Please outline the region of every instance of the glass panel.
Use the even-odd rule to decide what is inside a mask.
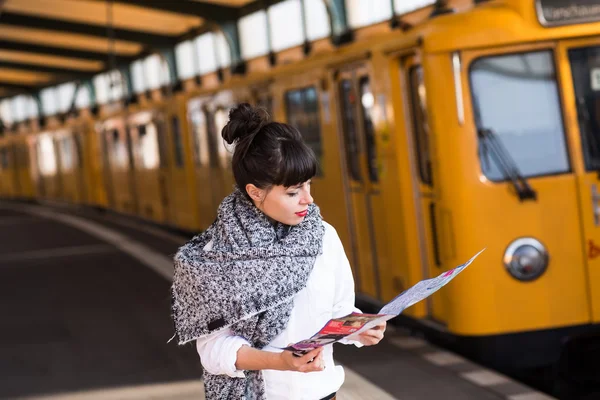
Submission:
[[[109,86],[110,82],[107,74],[101,74],[94,77],[93,82],[95,90],[96,100],[97,104],[106,104],[109,100]]]
[[[222,130],[228,122],[228,116],[230,108],[219,108],[215,113],[214,117],[215,121],[215,127],[216,141],[218,148],[219,156],[222,168],[226,168],[229,167],[233,154],[234,149],[234,145],[230,145],[222,139],[222,135],[221,134]]]
[[[40,173],[44,176],[51,176],[55,174],[57,169],[56,159],[55,152],[54,143],[51,137],[47,136],[43,136],[39,138],[38,145],[38,162]]]
[[[209,162],[209,153],[207,133],[206,129],[205,116],[203,112],[200,108],[194,108],[190,114],[190,119],[192,127],[192,134],[194,145],[194,155],[197,166],[206,166]]]
[[[422,66],[414,66],[409,70],[411,105],[415,153],[418,165],[419,175],[422,182],[429,185],[433,184],[431,169],[431,162],[429,138],[430,134],[427,119],[426,96],[426,92],[424,84]]]
[[[175,163],[176,167],[180,168],[184,166],[184,158],[182,138],[181,135],[180,122],[178,117],[172,117],[171,122],[173,138],[175,159]]]
[[[266,110],[272,120],[273,116],[273,101],[272,96],[271,96],[267,94],[266,95],[262,95],[259,97],[257,105],[262,108]]]
[[[370,181],[374,183],[378,182],[378,169],[377,162],[376,139],[374,125],[372,119],[372,113],[375,101],[371,90],[369,78],[365,76],[359,80],[364,129],[367,158],[367,163]]]
[[[302,12],[300,0],[286,0],[268,8],[268,15],[271,31],[272,50],[276,52],[285,49],[302,44],[304,40],[302,21]]]
[[[322,156],[322,151],[320,127],[319,105],[316,88],[311,87],[286,92],[286,110],[288,123],[298,129],[302,135],[307,145],[312,148],[319,163],[318,176],[322,174],[320,164]]]
[[[75,83],[67,83],[57,87],[58,94],[59,100],[59,108],[58,106],[60,112],[64,112],[68,111],[72,103],[73,103],[76,87]]]
[[[194,46],[193,41],[189,40],[178,44],[175,48],[177,70],[177,74],[180,79],[187,79],[192,77],[196,75],[195,67],[194,52]]]
[[[153,169],[159,166],[159,150],[156,125],[152,123],[138,126],[140,155],[142,160],[142,168],[147,169]]]
[[[204,74],[215,71],[217,68],[217,63],[215,49],[214,35],[212,32],[208,32],[199,36],[194,40],[196,60],[198,67],[198,74]]]
[[[214,113],[209,110],[205,105],[204,110],[206,127],[206,131],[208,140],[209,154],[209,165],[212,167],[219,167],[219,142],[217,135]]]
[[[62,170],[67,172],[72,170],[74,164],[73,155],[73,151],[72,138],[66,137],[59,141],[60,148],[61,162],[61,166]]]
[[[86,85],[82,85],[84,86],[80,86],[77,92],[76,99],[76,107],[80,109],[89,107],[91,104],[91,99],[90,90],[88,86]]]
[[[267,16],[265,11],[259,11],[243,17],[238,20],[238,24],[241,49],[241,54],[244,59],[248,59],[263,55],[267,53],[269,49],[267,26]]]
[[[8,155],[7,150],[6,148],[2,148],[1,150],[0,148],[0,164],[2,167],[2,169],[7,169],[8,167]]]
[[[160,87],[162,82],[162,74],[165,72],[162,72],[161,60],[160,55],[154,54],[147,57],[144,61],[144,76],[146,88],[151,89],[155,89]]]
[[[553,60],[553,54],[550,50],[526,53],[486,57],[475,61],[471,67],[471,80],[476,121],[478,129],[490,129],[495,133],[514,161],[522,176],[526,177],[569,172],[569,166],[561,110]],[[489,153],[480,150],[481,170],[491,181],[505,180],[504,175],[495,162],[491,162]]]
[[[220,67],[225,68],[229,67],[231,64],[231,57],[229,45],[226,39],[224,34],[221,32],[215,32],[214,36],[216,51],[217,60]]]
[[[345,79],[340,82],[341,108],[341,115],[343,126],[343,130],[346,154],[346,161],[350,178],[356,181],[362,181],[360,170],[360,162],[359,158],[360,152],[358,139],[355,112],[356,108],[356,96],[353,89],[351,79]]]
[[[146,86],[144,77],[145,73],[144,68],[144,60],[137,60],[131,64],[131,69],[132,83],[133,91],[137,94],[144,92],[146,90]]]
[[[304,0],[304,6],[307,34],[308,39],[312,41],[323,38],[328,37],[331,31],[329,19],[326,7],[323,0]]]
[[[402,14],[417,10],[417,9],[421,8],[435,4],[436,0],[394,0],[394,9],[395,13],[399,15]]]
[[[164,168],[168,167],[168,160],[167,139],[166,122],[161,119],[153,122],[148,126],[152,126],[156,132],[156,141],[158,148],[158,159],[160,167]]]
[[[83,166],[83,147],[81,135],[77,134],[73,136],[74,140],[76,155],[76,160],[74,161],[76,166],[81,167]]]
[[[48,88],[41,91],[40,94],[44,115],[54,115],[57,111],[57,97],[55,92],[56,88]]]
[[[569,51],[569,57],[571,65],[573,84],[574,84],[578,116],[579,125],[585,165],[587,170],[600,170],[600,47],[589,47],[587,48],[573,49]]]
[[[391,4],[390,0],[345,0],[349,24],[351,28],[356,28],[373,24],[390,19],[392,15]]]

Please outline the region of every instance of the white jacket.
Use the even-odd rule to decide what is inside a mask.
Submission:
[[[354,311],[361,312],[353,306],[355,302],[354,282],[350,266],[337,232],[330,224],[323,222],[325,227],[323,243],[323,253],[316,258],[315,264],[307,282],[307,286],[296,295],[290,318],[286,327],[271,343],[261,350],[276,352],[290,344],[310,337],[321,329],[329,319],[344,316]],[[343,367],[334,365],[333,354],[333,344],[324,346],[323,357],[326,369],[319,372],[304,373],[289,371],[263,370],[268,400],[317,400],[339,390],[344,380]],[[224,374],[234,377],[244,377],[244,372],[235,368],[237,352],[242,345],[250,345],[243,337],[233,336],[231,330],[227,329],[196,339],[197,350],[203,367],[212,374]],[[360,347],[361,343],[345,340],[343,344],[353,344]],[[205,249],[212,247],[210,242]]]

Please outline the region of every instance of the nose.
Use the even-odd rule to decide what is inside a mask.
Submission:
[[[305,191],[303,196],[302,197],[302,204],[306,204],[306,205],[314,203],[313,202],[313,198],[310,193],[309,191]]]

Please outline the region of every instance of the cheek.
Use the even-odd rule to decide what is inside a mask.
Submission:
[[[291,197],[284,195],[276,201],[273,205],[277,210],[273,210],[276,214],[284,217],[288,217],[292,214],[297,211],[297,201],[295,197]]]

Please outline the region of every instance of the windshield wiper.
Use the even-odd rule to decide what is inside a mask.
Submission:
[[[490,151],[493,159],[505,178],[509,179],[512,183],[518,196],[520,201],[529,200],[535,200],[537,197],[536,191],[532,189],[525,178],[521,174],[516,164],[494,131],[490,129],[481,128],[477,130],[479,138],[485,152]]]

